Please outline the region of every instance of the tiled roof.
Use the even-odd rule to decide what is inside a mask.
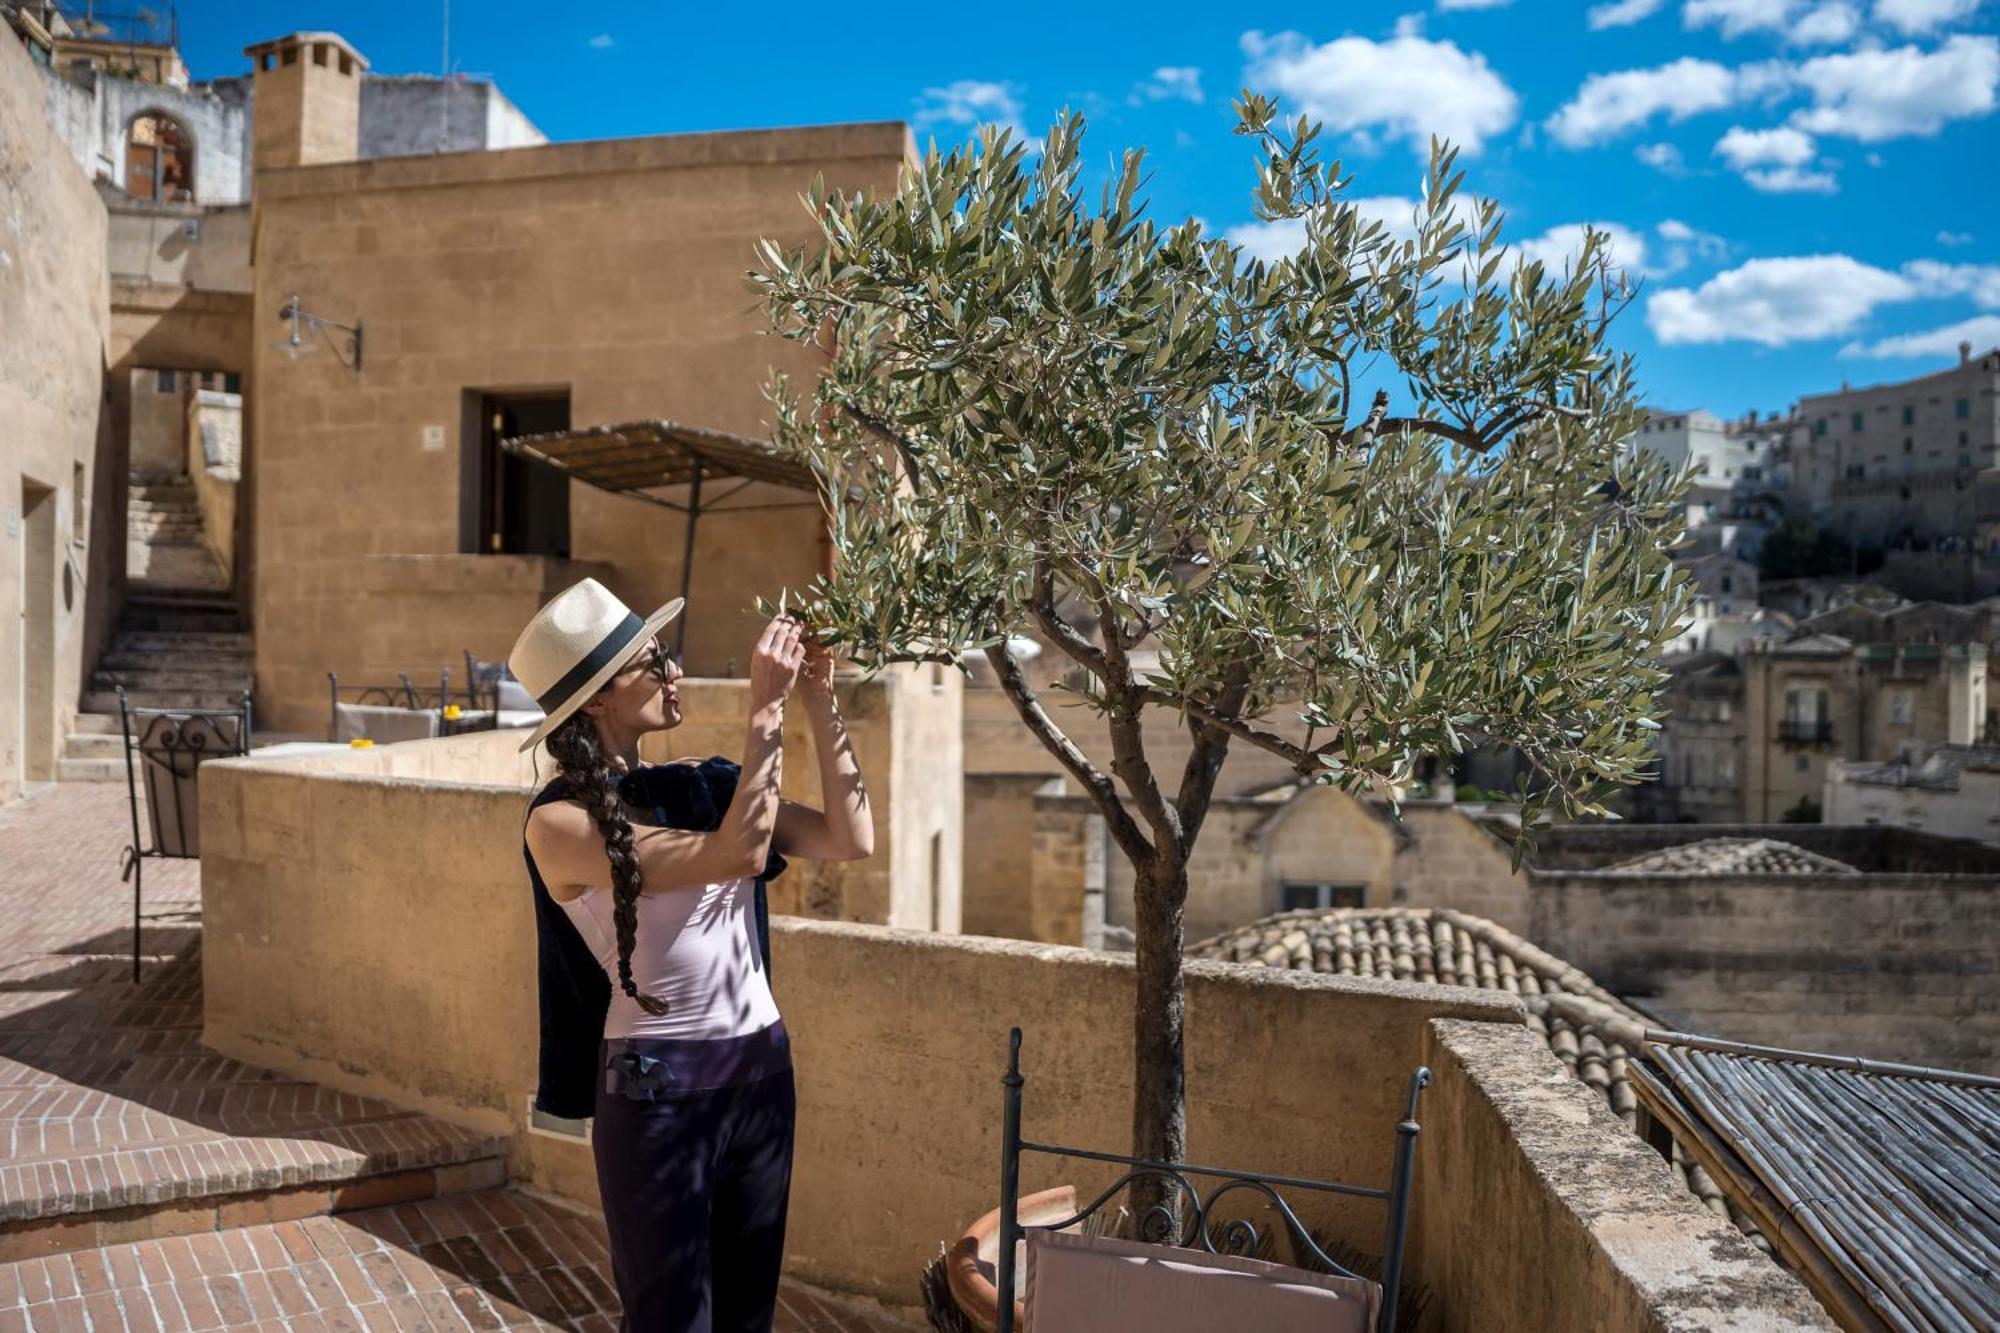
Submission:
[[[1578,970],[1490,921],[1450,910],[1391,907],[1296,911],[1275,915],[1189,946],[1186,956],[1355,977],[1373,977],[1501,991],[1522,996],[1529,1004],[1527,1021],[1569,1071],[1600,1095],[1613,1112],[1636,1130],[1637,1099],[1627,1073],[1628,1047],[1590,1030],[1596,1017],[1615,1017],[1637,1032],[1645,1018]],[[1737,1223],[1756,1244],[1769,1249],[1760,1235],[1731,1207],[1714,1180],[1675,1144],[1672,1170],[1708,1209]],[[1587,1002],[1583,1006],[1549,1004],[1559,996]]]
[[[1644,876],[1677,875],[1818,875],[1859,873],[1855,867],[1785,842],[1764,838],[1713,838],[1666,848],[1606,867],[1604,873]]]

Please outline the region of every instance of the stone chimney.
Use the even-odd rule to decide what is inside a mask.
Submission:
[[[1971,358],[1972,344],[1968,339],[1958,344],[1961,366],[1968,364]]]
[[[253,168],[260,170],[357,159],[360,77],[369,63],[340,36],[327,32],[300,32],[244,48],[253,65]]]

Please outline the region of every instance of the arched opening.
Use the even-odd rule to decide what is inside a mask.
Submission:
[[[173,203],[185,203],[194,201],[194,147],[191,136],[174,120],[164,114],[148,112],[133,119],[127,133],[125,190],[134,198]]]

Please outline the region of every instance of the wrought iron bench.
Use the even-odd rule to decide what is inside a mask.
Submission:
[[[1279,1189],[1323,1192],[1385,1201],[1389,1212],[1380,1270],[1380,1295],[1372,1333],[1395,1333],[1413,1179],[1419,1097],[1431,1078],[1428,1068],[1418,1067],[1408,1081],[1403,1118],[1397,1123],[1389,1186],[1378,1188],[1128,1156],[1031,1141],[1022,1137],[1020,1124],[1024,1082],[1019,1065],[1021,1030],[1012,1028],[1005,1086],[998,1243],[996,1254],[996,1333],[1015,1333],[1015,1247],[1027,1231],[1062,1232],[1077,1228],[1135,1180],[1148,1176],[1163,1180],[1184,1205],[1182,1216],[1159,1204],[1138,1225],[1143,1238],[1170,1260],[1175,1248],[1241,1258],[1255,1253],[1264,1241],[1254,1222],[1237,1216],[1217,1225],[1216,1202],[1242,1190],[1262,1196],[1280,1214],[1296,1254],[1308,1256],[1332,1276],[1363,1284],[1369,1280],[1328,1255],[1283,1197]],[[1028,1152],[1119,1165],[1128,1169],[1115,1183],[1071,1216],[1025,1225],[1018,1220],[1020,1156]],[[1032,1281],[1023,1313],[1032,1324],[1035,1294]],[[1149,1319],[1149,1333],[1173,1333],[1171,1327]],[[1195,1183],[1196,1176],[1214,1180],[1205,1194]],[[1062,1333],[1058,1330],[1031,1329],[1031,1333]]]
[[[199,859],[198,767],[208,759],[249,754],[252,731],[251,695],[246,689],[236,710],[152,708],[132,706],[122,685],[117,687],[132,826],[132,841],[124,851],[121,880],[133,884],[133,981],[140,981],[141,912],[143,889],[143,861],[155,857]],[[139,791],[142,771],[150,842],[142,834]]]

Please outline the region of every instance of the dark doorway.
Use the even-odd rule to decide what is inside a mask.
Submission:
[[[570,423],[570,404],[567,389],[506,394],[467,392],[468,416],[465,438],[476,441],[476,447],[467,451],[464,501],[461,512],[462,547],[469,552],[569,557],[569,477],[556,469],[502,450],[498,441],[515,436],[568,430]]]

